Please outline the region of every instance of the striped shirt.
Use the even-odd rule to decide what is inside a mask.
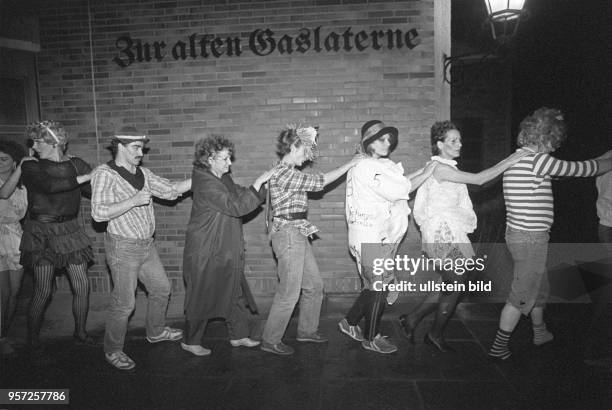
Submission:
[[[593,160],[581,161],[566,161],[555,158],[545,153],[535,153],[524,157],[517,163],[504,172],[503,181],[503,189],[506,208],[506,221],[508,226],[517,229],[529,231],[548,231],[552,225],[554,218],[553,196],[551,181],[551,177],[585,177],[594,176],[598,170],[597,162]]]
[[[321,191],[324,187],[324,178],[323,174],[309,174],[301,172],[292,166],[282,162],[275,166],[272,177],[269,182],[272,210],[275,217],[296,213],[307,212],[308,206],[307,192],[312,192]],[[318,228],[304,219],[291,221],[275,218],[273,226],[273,231],[277,231],[281,226],[288,223],[296,226],[304,236],[309,236],[317,232]]]
[[[152,202],[147,205],[134,207],[118,217],[110,218],[109,213],[109,206],[126,200],[135,195],[138,191],[116,171],[106,164],[97,167],[92,174],[91,184],[92,188],[91,211],[93,219],[99,222],[109,221],[107,232],[127,238],[136,239],[148,239],[153,236],[155,229],[155,220]],[[147,169],[140,166],[145,178],[145,186],[153,196],[164,199],[172,200],[177,198],[179,194],[170,180],[157,176]]]

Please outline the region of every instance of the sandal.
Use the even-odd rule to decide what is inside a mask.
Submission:
[[[83,337],[82,337],[75,334],[73,336],[77,345],[90,346],[97,346],[97,342],[96,341],[91,335],[87,334]]]

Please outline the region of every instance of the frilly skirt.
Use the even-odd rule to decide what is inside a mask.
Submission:
[[[70,264],[81,264],[93,261],[93,252],[90,239],[79,224],[77,218],[63,222],[53,222],[49,223],[26,219],[20,246],[21,256],[21,265],[29,267],[33,267],[37,265],[52,265],[56,268],[66,267]]]

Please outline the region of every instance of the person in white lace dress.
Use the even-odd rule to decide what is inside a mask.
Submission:
[[[12,349],[6,340],[9,325],[15,312],[17,297],[20,288],[23,275],[23,268],[20,262],[20,255],[19,248],[22,232],[20,221],[25,215],[27,208],[27,194],[25,188],[19,184],[21,172],[20,161],[24,155],[23,149],[17,144],[11,141],[1,141],[0,146],[0,193],[0,321],[0,350],[4,353],[11,353]]]
[[[417,193],[414,206],[414,217],[421,230],[422,238],[422,248],[428,258],[450,259],[454,261],[460,258],[471,258],[475,255],[468,236],[477,227],[477,220],[468,192],[466,184],[481,185],[496,177],[527,154],[520,150],[514,153],[494,166],[478,173],[469,173],[458,170],[455,159],[459,157],[462,145],[460,132],[451,121],[441,121],[434,124],[431,129],[432,161],[439,163],[432,176],[425,181]],[[462,292],[456,291],[429,294],[416,309],[409,314],[400,315],[399,320],[406,336],[414,343],[414,329],[426,315],[436,312],[434,323],[425,337],[425,343],[434,346],[443,353],[453,350],[443,339],[443,332],[459,301]],[[437,271],[445,282],[465,283],[468,274],[458,274],[451,270]]]

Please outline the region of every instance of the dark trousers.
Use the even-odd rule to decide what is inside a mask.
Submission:
[[[347,322],[353,326],[357,325],[364,316],[365,318],[364,336],[366,340],[372,341],[379,332],[379,326],[386,304],[386,297],[389,291],[374,291],[367,289],[363,289],[359,296],[346,316]]]

